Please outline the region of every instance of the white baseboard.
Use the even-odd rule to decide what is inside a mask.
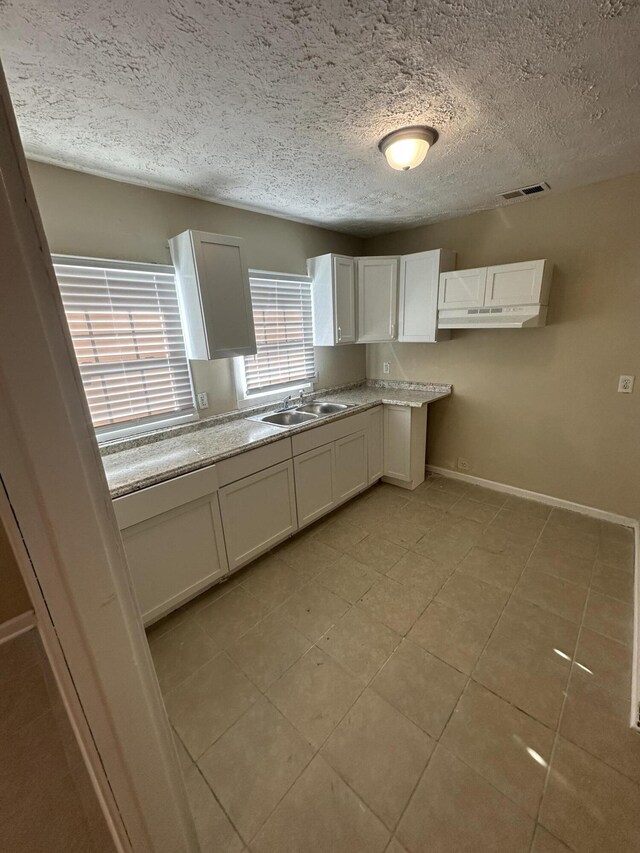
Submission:
[[[36,624],[35,614],[32,610],[19,615],[0,624],[0,645],[13,639],[33,628]]]
[[[634,605],[634,629],[630,726],[640,732],[640,521],[635,519],[544,494],[497,482],[437,466],[427,465],[427,470],[450,478],[472,483],[504,493],[528,499],[556,507],[562,508],[616,524],[632,528],[634,532],[635,548],[634,583],[635,598]]]
[[[541,493],[477,477],[437,466],[427,465],[427,470],[450,478],[465,481],[501,492],[565,509],[606,521],[637,529],[638,521],[632,518]]]

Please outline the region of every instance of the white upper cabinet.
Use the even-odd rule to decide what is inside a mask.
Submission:
[[[188,358],[209,360],[247,355],[257,352],[247,266],[242,239],[228,236],[195,231],[186,231],[168,241],[176,273]]]
[[[357,259],[357,287],[358,321],[357,341],[361,343],[373,343],[394,340],[397,335],[397,299],[399,258],[395,257],[365,257]]]
[[[400,261],[400,275],[398,321],[398,340],[402,342],[428,343],[448,338],[451,333],[441,330],[438,334],[437,325],[438,296],[440,277],[441,273],[452,270],[455,266],[455,253],[448,250],[433,250],[401,256]]]
[[[552,265],[543,260],[533,261],[488,267],[486,280],[484,305],[491,307],[502,306],[547,304],[552,269]]]
[[[482,268],[444,272],[440,278],[439,299],[437,306],[441,309],[474,308],[484,306],[485,287],[487,275],[487,267]]]
[[[307,260],[308,272],[313,279],[312,288],[314,340],[315,346],[331,346],[356,343],[355,270],[354,258],[332,254],[328,254]]]
[[[544,326],[546,322],[547,307],[553,267],[551,261],[539,260],[443,273],[440,278],[438,326],[445,329],[500,328],[509,329]]]

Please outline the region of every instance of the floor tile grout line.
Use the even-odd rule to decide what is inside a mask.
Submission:
[[[200,767],[197,762],[193,761],[193,766],[197,771],[203,780],[215,801],[218,805],[237,835],[243,845],[246,846],[247,843],[244,838],[238,827],[220,799],[212,787],[203,771]]]
[[[250,840],[254,840],[256,836],[264,826],[290,790],[316,756],[321,755],[321,752],[329,739],[340,725],[375,679],[384,668],[393,655],[406,639],[406,635],[400,634],[398,642],[386,659],[376,671],[363,686],[361,690],[340,719],[336,723],[315,752],[310,761],[300,773],[285,792],[269,815],[262,824],[260,828]],[[324,654],[328,655],[334,663],[348,675],[353,678],[358,678],[354,674],[338,661],[322,649],[318,644],[322,638],[328,634],[334,628],[337,623],[334,623],[331,627],[326,630],[311,647],[316,648]],[[333,765],[323,756],[321,756],[337,774],[344,783],[350,788],[360,801],[364,803],[368,810],[372,812],[387,830],[387,825],[383,819],[379,817],[373,809],[364,802],[359,794]],[[412,723],[413,726],[417,725],[398,709],[394,705],[389,705],[405,719]],[[342,619],[352,610],[356,608],[358,602],[354,603],[349,603],[349,608],[340,618]],[[399,823],[400,817],[392,829],[388,830],[392,838]],[[425,606],[425,607],[414,621],[413,625],[431,603],[431,599]],[[291,665],[286,671],[290,669],[311,651],[311,648],[304,655]],[[301,732],[298,733],[308,742],[306,736]],[[367,613],[368,618],[372,618],[376,622],[380,621],[371,616]],[[285,717],[294,728],[299,731],[292,722]],[[436,740],[433,736],[425,732],[432,740]],[[428,756],[427,765],[431,757],[432,756]],[[270,701],[268,696],[264,693],[265,697]],[[276,681],[283,677],[283,673]],[[420,731],[424,731],[419,726]],[[311,743],[312,748],[316,748]]]
[[[509,603],[510,602],[516,587],[514,585],[514,588],[507,599],[494,626],[479,655],[470,675],[467,675],[467,680],[461,692],[457,702],[455,704],[445,724],[442,729],[440,736],[436,739],[440,746],[440,739],[448,727],[449,723],[455,712],[470,683],[473,679],[473,672],[474,672],[478,662],[484,653],[504,612]],[[529,555],[523,567],[520,577],[521,578],[528,564],[534,549],[548,523],[548,517],[529,553]],[[519,803],[516,803],[512,798],[507,796],[502,791],[498,791],[530,817],[531,817],[522,807]],[[481,778],[497,790],[494,785],[481,774],[477,773]],[[535,818],[534,821],[534,826],[530,846],[532,845],[535,834]],[[409,805],[410,799],[405,808],[405,812]],[[421,777],[425,775],[426,768]],[[478,772],[473,768],[471,768],[476,773]],[[488,527],[491,522],[485,526]],[[404,811],[402,816],[404,816]]]
[[[466,691],[470,682],[472,681],[472,675],[469,675],[462,673],[467,676],[467,680],[461,692],[459,697],[452,710],[446,722],[437,738],[433,738],[436,742],[436,746],[429,757],[425,766],[422,772],[419,776],[413,789],[400,815],[393,831],[394,836],[397,831],[403,819],[419,785],[428,769],[432,757],[435,753],[437,748],[441,745],[446,751],[446,747],[440,743],[440,739],[446,730],[451,719],[462,697]],[[484,645],[479,657],[482,655],[491,638],[500,618],[511,598],[513,593],[511,593],[500,613],[500,614],[489,637]],[[478,776],[484,781],[500,793],[502,796],[506,796],[503,792],[496,788],[490,781],[485,779],[485,777],[478,773]],[[533,823],[533,828],[530,846],[532,845],[535,837],[536,821],[532,817]],[[534,548],[535,548],[535,544],[534,544],[520,575],[521,577],[525,570]],[[524,812],[528,817],[532,818],[519,804],[514,802],[510,797],[505,797],[508,799]],[[536,538],[536,545],[547,523],[545,520],[545,524],[540,532],[537,540]],[[474,768],[470,768],[474,773],[478,772]],[[491,522],[489,522],[484,528],[488,527]],[[467,767],[466,762],[463,762]],[[453,752],[452,754],[457,758]]]
[[[328,739],[352,708],[367,688],[371,682],[376,676],[380,670],[386,663],[381,666],[371,678],[364,686],[362,690],[340,720],[336,724],[320,746],[316,749],[314,745],[309,743],[309,742],[305,735],[301,732],[297,728],[273,703],[267,694],[267,690],[275,683],[281,679],[285,674],[310,653],[312,649],[316,648],[324,654],[327,654],[318,644],[322,637],[334,628],[337,622],[331,625],[315,642],[308,639],[308,637],[305,637],[311,644],[304,654],[283,671],[277,679],[264,691],[257,685],[250,678],[240,667],[238,667],[243,674],[270,704],[273,706],[277,713],[282,714],[287,721],[311,747],[315,751],[308,762],[296,777],[279,800],[261,826],[251,838],[252,842],[258,833],[269,819],[275,810],[282,801],[290,789],[295,784],[302,774],[317,755],[319,755],[322,748]],[[199,761],[206,752],[210,749],[234,726],[248,713],[255,703],[253,703],[231,724],[210,744],[207,747],[201,755],[196,759],[192,759],[195,764]],[[352,678],[356,677],[343,665],[342,665],[331,656],[329,656],[343,672]],[[347,609],[340,619],[344,618],[351,610],[355,609],[356,605],[350,602],[344,602],[349,605]],[[270,615],[276,611],[279,608],[277,607],[272,611],[266,615],[255,625],[245,633],[248,633]],[[228,653],[227,649],[223,649],[221,653],[226,653],[227,657],[231,659],[232,663],[237,666],[231,657]],[[246,841],[243,835],[238,831],[239,836],[245,844],[250,844],[250,841]],[[400,641],[389,656],[388,660],[401,643],[403,638],[401,637]],[[318,575],[314,575],[314,577],[308,580],[303,586],[305,586]],[[304,587],[300,587],[297,591],[292,594],[289,598],[296,594]],[[360,801],[362,798],[354,791]],[[318,574],[325,570],[326,569],[320,569]],[[344,783],[348,785],[347,781],[343,779]],[[372,813],[376,813],[367,806]],[[338,773],[338,774],[342,780],[342,776]],[[386,827],[383,820],[382,824]],[[377,815],[375,816],[380,820],[381,820]],[[332,563],[327,568],[331,567]],[[283,617],[286,622],[286,617]],[[332,768],[336,773],[335,768]],[[286,602],[282,602],[283,605]]]
[[[608,760],[590,751],[588,747],[579,744],[560,733],[560,729],[571,683],[574,677],[575,652],[571,663],[569,679],[567,685],[565,698],[563,702],[557,732],[558,737],[562,737],[574,746],[584,751],[594,759],[629,780],[631,783],[640,788],[640,782],[609,762]],[[624,644],[590,628],[581,621],[576,646],[576,653],[583,630],[584,629],[592,631],[599,636],[612,642],[616,643],[624,648],[627,648]],[[590,590],[586,600],[583,615],[583,620],[586,613],[590,597],[591,590]],[[611,695],[610,691],[602,688]]]
[[[393,830],[389,830],[386,824],[362,798],[342,775],[321,753],[323,748],[328,740],[352,709],[401,643],[403,637],[382,665],[363,687],[342,717],[337,722],[322,742],[317,748],[309,742],[307,737],[275,706],[276,711],[284,716],[290,724],[311,747],[315,751],[309,761],[282,795],[272,810],[262,823],[260,827],[252,837],[250,842],[245,842],[250,845],[269,820],[283,800],[315,758],[319,756],[326,762],[342,781],[377,819],[381,822],[384,827],[393,835]],[[316,648],[324,654],[328,654],[316,644],[338,623],[335,623],[323,633],[319,639],[311,648]],[[339,668],[352,678],[356,677],[333,658],[329,656]],[[351,604],[349,609],[343,616],[356,606]],[[265,693],[265,698],[270,701],[269,697]],[[309,653],[310,649],[302,657]]]
[[[227,658],[242,674],[252,685],[257,690],[270,701],[266,691],[263,691],[239,665],[235,661],[229,652],[229,650],[233,644],[217,650],[216,653],[203,664],[192,672],[187,677],[167,691],[166,695],[177,689],[193,677],[216,658],[224,654]],[[234,640],[234,643],[237,642],[265,621],[268,617],[273,615],[283,605],[291,598],[317,578],[319,574],[327,569],[324,568],[319,570],[317,574],[312,577],[307,579],[302,585],[282,602],[263,616],[243,634]],[[326,654],[317,644],[323,636],[335,627],[337,622],[331,625],[320,637],[317,641],[312,641],[305,635],[298,631],[311,645],[306,651],[279,675],[276,681],[280,680],[286,673],[311,651],[314,647],[318,648]],[[193,759],[188,750],[187,751],[194,762],[200,760],[205,753],[246,714],[250,707],[244,710],[238,718],[225,729],[215,740],[211,742],[203,752],[199,755],[197,759]],[[342,615],[340,619],[344,618],[356,605],[343,599],[348,606],[347,610]],[[335,661],[345,673],[353,677],[353,674],[342,665]],[[281,617],[295,630],[297,630],[286,617]],[[331,568],[337,560],[334,560],[327,568]],[[241,583],[232,588],[235,589],[243,584]],[[210,604],[214,604],[220,599],[217,599]],[[250,595],[249,590],[244,590]],[[273,682],[267,690],[272,686]],[[374,618],[370,616],[368,618]]]
[[[567,680],[565,687],[563,699],[555,731],[547,768],[545,779],[540,797],[538,809],[536,817],[536,825],[540,824],[540,818],[542,811],[544,801],[549,785],[551,777],[554,759],[556,754],[565,707],[568,699],[569,691],[574,669],[574,663],[581,637],[590,594],[590,585],[588,591],[583,607],[582,615],[577,635]],[[594,555],[592,566],[591,577],[592,578],[596,560]],[[531,853],[533,846],[533,840],[529,851]]]

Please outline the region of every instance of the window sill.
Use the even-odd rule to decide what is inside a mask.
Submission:
[[[143,435],[176,426],[188,423],[195,422],[200,419],[195,411],[186,415],[176,416],[123,428],[101,431],[96,431],[96,438],[100,447],[111,442],[133,437]]]

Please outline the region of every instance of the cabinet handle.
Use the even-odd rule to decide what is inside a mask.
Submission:
[[[337,330],[338,334],[338,341],[340,342],[342,338],[341,329],[341,328],[339,325]]]

